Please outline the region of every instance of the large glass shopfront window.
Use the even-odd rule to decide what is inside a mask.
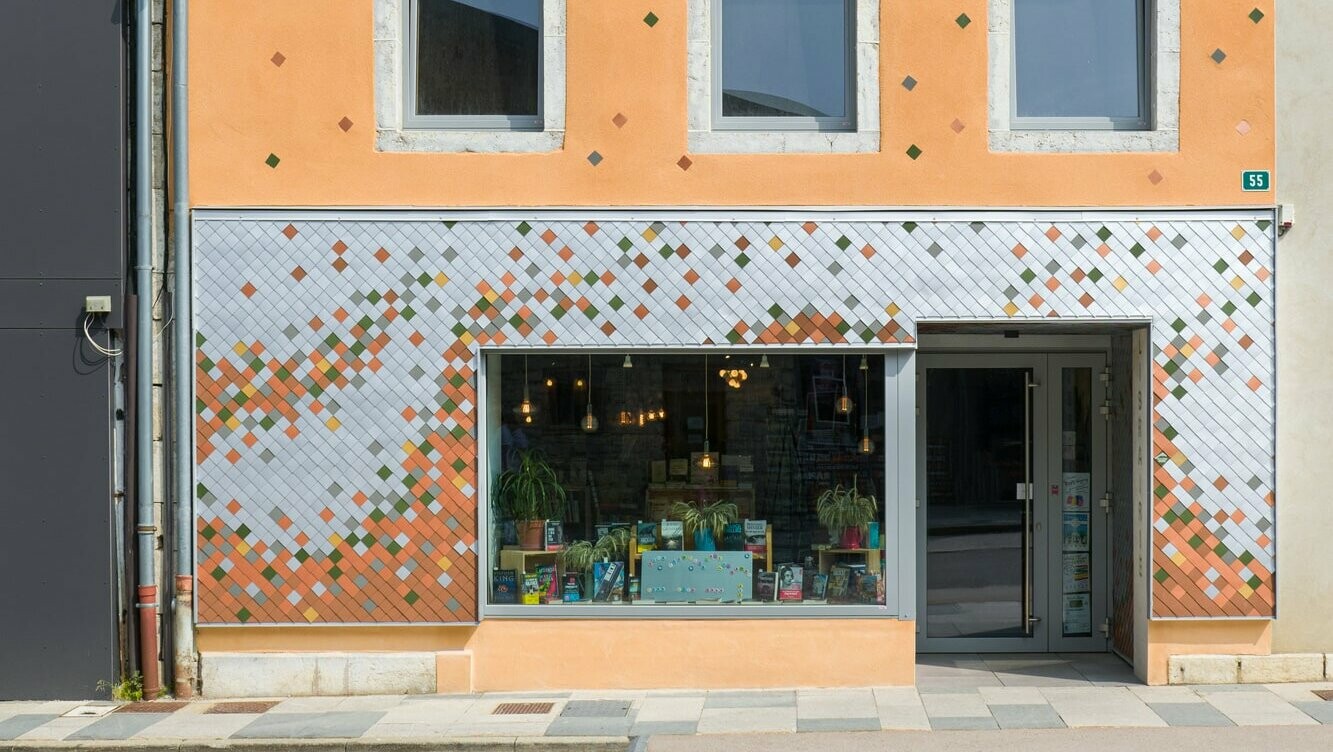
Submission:
[[[682,606],[881,605],[885,602],[884,358],[877,354],[798,354],[751,350],[668,353],[609,352],[493,355],[488,365],[489,525],[489,602],[533,607],[633,604]]]

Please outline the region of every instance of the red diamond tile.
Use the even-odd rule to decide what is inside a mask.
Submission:
[[[697,282],[700,277],[693,269],[689,269],[684,276],[685,281],[689,284],[693,285]]]
[[[635,315],[641,320],[645,318],[648,315],[649,311],[643,304],[639,304],[634,310]]]
[[[653,279],[649,279],[644,282],[642,286],[645,291],[650,294],[654,292],[657,288],[657,284]]]
[[[741,236],[735,241],[735,245],[742,251],[746,250],[750,246],[750,242],[748,240],[745,236]]]
[[[548,228],[539,236],[550,246],[556,238],[556,234],[552,230]]]
[[[1013,254],[1018,258],[1023,258],[1028,252],[1026,248],[1020,243],[1015,245],[1012,249]]]
[[[381,247],[374,253],[374,257],[381,263],[386,262],[390,256],[390,254],[385,248]]]
[[[740,282],[736,278],[732,277],[726,284],[727,289],[734,294],[740,290],[742,286]]]
[[[816,223],[807,221],[802,225],[802,229],[806,232],[811,235],[817,230],[818,226]]]
[[[1148,176],[1149,181],[1154,185],[1157,185],[1164,180],[1164,176],[1159,172],[1157,170],[1153,170]]]
[[[290,240],[294,238],[298,233],[297,229],[292,224],[288,224],[281,232],[286,237]]]
[[[337,255],[341,255],[347,250],[348,246],[342,241],[338,240],[330,247]]]
[[[286,59],[284,55],[280,52],[275,52],[273,56],[269,60],[276,66],[281,67]]]
[[[514,246],[508,254],[512,261],[517,261],[523,257],[522,251],[518,248]]]
[[[341,258],[337,258],[332,262],[332,266],[334,267],[336,271],[341,272],[347,268],[348,264],[345,260]]]
[[[687,156],[683,155],[676,163],[678,167],[684,171],[688,171],[693,163],[691,159]]]
[[[690,299],[683,294],[678,297],[676,301],[676,305],[682,310],[687,309],[691,304]]]
[[[870,244],[866,244],[861,250],[862,255],[867,259],[871,259],[876,253],[875,249]]]
[[[1061,234],[1057,227],[1052,226],[1047,230],[1045,234],[1048,239],[1054,242],[1061,237]]]
[[[623,128],[628,121],[627,117],[621,113],[617,113],[612,119],[613,124],[618,128]]]
[[[599,230],[599,226],[594,221],[588,221],[583,227],[584,231],[590,236],[595,235],[598,230]]]
[[[563,246],[558,253],[558,254],[561,259],[567,262],[572,258],[573,254],[572,250],[567,246]]]
[[[1090,306],[1094,302],[1094,298],[1088,293],[1084,293],[1079,299],[1079,301],[1085,308]]]
[[[241,288],[240,290],[245,297],[250,299],[257,290],[257,289],[252,283],[246,282]]]
[[[795,268],[800,262],[800,258],[795,252],[791,252],[785,259],[786,262],[790,267]]]
[[[348,132],[353,126],[353,122],[348,117],[344,116],[338,123],[338,125],[343,132]]]
[[[953,131],[957,134],[959,134],[965,129],[966,125],[959,119],[955,118],[950,126]]]
[[[291,271],[291,276],[299,282],[303,280],[307,274],[303,268],[298,266]]]

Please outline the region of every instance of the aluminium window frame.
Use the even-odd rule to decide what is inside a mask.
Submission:
[[[537,88],[536,115],[424,115],[417,112],[419,0],[402,0],[407,6],[407,12],[401,14],[403,49],[401,92],[401,128],[431,130],[490,130],[500,132],[539,132],[544,130],[545,82],[545,0],[537,0],[538,17],[537,38]]]
[[[912,621],[916,619],[916,487],[915,346],[894,345],[875,347],[750,345],[746,346],[690,346],[638,347],[617,345],[556,347],[473,345],[472,352],[477,364],[476,487],[477,621],[489,618],[528,620],[775,619],[873,618]],[[886,559],[883,573],[886,591],[885,604],[734,604],[642,603],[593,605],[553,604],[494,604],[490,603],[493,533],[491,529],[491,476],[499,454],[499,431],[491,428],[492,416],[500,414],[500,358],[506,355],[597,354],[689,354],[769,351],[800,354],[836,353],[884,358],[883,391],[885,418],[882,437],[885,468],[884,498],[880,499],[880,520]],[[896,550],[887,551],[891,542]]]
[[[844,116],[830,117],[767,116],[762,117],[728,116],[723,115],[723,5],[727,0],[711,0],[711,38],[709,48],[711,63],[711,126],[714,131],[796,132],[857,132],[857,0],[844,0],[844,42],[845,58]]]
[[[1154,0],[1136,0],[1138,53],[1137,58],[1139,62],[1138,89],[1139,115],[1133,118],[1121,117],[1077,116],[1066,117],[1050,116],[1023,117],[1018,115],[1019,82],[1017,69],[1018,51],[1017,15],[1018,0],[1011,3],[1009,79],[1010,130],[1017,131],[1068,130],[1097,131],[1154,131],[1155,70],[1154,65],[1156,42],[1156,17]]]

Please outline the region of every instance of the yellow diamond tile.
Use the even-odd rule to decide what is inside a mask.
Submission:
[[[435,563],[440,567],[442,571],[446,571],[451,568],[452,564],[448,557],[442,557]]]
[[[1185,454],[1181,452],[1177,452],[1176,454],[1171,457],[1171,461],[1178,466],[1181,466],[1187,462],[1187,458]]]
[[[795,335],[800,331],[800,327],[795,321],[790,322],[784,327],[788,334]]]
[[[1003,307],[1004,312],[1009,316],[1014,316],[1019,310],[1018,306],[1011,301]]]
[[[330,417],[326,422],[326,426],[331,430],[337,431],[341,426],[340,421],[335,417]]]
[[[251,397],[258,391],[256,387],[252,384],[246,384],[241,390],[247,397]]]
[[[335,533],[329,536],[328,539],[329,543],[333,546],[336,547],[342,543],[344,539],[339,535]]]
[[[583,278],[579,272],[573,272],[567,276],[567,279],[571,284],[576,285],[580,284],[582,282]]]
[[[318,617],[318,612],[312,607],[308,607],[302,614],[306,620],[310,622],[314,622]]]
[[[1237,225],[1232,229],[1231,234],[1235,239],[1240,240],[1244,238],[1245,232],[1241,226]]]
[[[642,231],[642,236],[646,241],[651,242],[655,240],[658,236],[658,234],[651,226]]]
[[[891,317],[895,317],[901,312],[901,308],[895,303],[890,303],[885,309],[886,313]]]
[[[1254,591],[1249,585],[1243,585],[1238,589],[1238,593],[1244,598],[1249,598]]]
[[[465,345],[469,345],[473,342],[475,338],[473,334],[469,331],[463,333],[460,337],[460,341],[462,341]]]
[[[415,444],[411,440],[407,440],[402,444],[402,448],[405,454],[410,454],[415,450]]]
[[[1128,285],[1128,283],[1123,276],[1117,276],[1113,282],[1113,286],[1119,291],[1123,291]]]
[[[775,236],[767,243],[775,251],[780,250],[784,245],[781,239]]]
[[[501,296],[493,290],[489,290],[484,296],[484,297],[488,302],[493,303]]]
[[[237,416],[233,415],[224,423],[228,428],[232,430],[236,430],[240,427],[241,423]]]
[[[1184,564],[1183,563],[1187,560],[1183,553],[1178,551],[1169,557],[1175,564],[1179,566]]]
[[[236,545],[235,549],[239,554],[243,556],[249,552],[251,548],[245,541],[241,541]]]
[[[242,356],[246,353],[248,349],[243,342],[237,342],[232,349],[238,356]]]
[[[1194,354],[1195,350],[1192,345],[1187,344],[1180,348],[1180,352],[1186,357],[1190,357]]]
[[[434,281],[437,285],[442,287],[449,282],[449,277],[441,272],[435,275]]]
[[[453,485],[460,490],[467,484],[466,480],[461,476],[456,476],[452,481]]]
[[[1239,290],[1243,288],[1244,285],[1244,281],[1241,277],[1237,276],[1232,279],[1230,283],[1234,290]]]

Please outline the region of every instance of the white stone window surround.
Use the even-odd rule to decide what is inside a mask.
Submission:
[[[389,152],[551,152],[563,149],[565,130],[566,85],[566,0],[542,0],[542,107],[543,129],[539,131],[449,128],[406,128],[403,124],[403,71],[407,44],[404,34],[411,0],[374,0],[374,91],[378,150]]]
[[[691,153],[847,153],[878,152],[880,148],[880,0],[855,0],[856,20],[854,53],[855,57],[855,108],[856,127],[855,131],[788,131],[714,130],[712,124],[712,106],[713,84],[712,65],[713,41],[712,34],[713,0],[688,0],[687,63],[688,146]]]
[[[1147,76],[1150,93],[1152,128],[1147,130],[1011,129],[1012,28],[1013,0],[988,0],[989,85],[989,149],[995,152],[1176,152],[1179,148],[1180,48],[1180,0],[1150,0],[1149,37],[1152,47],[1148,56],[1151,66]]]

